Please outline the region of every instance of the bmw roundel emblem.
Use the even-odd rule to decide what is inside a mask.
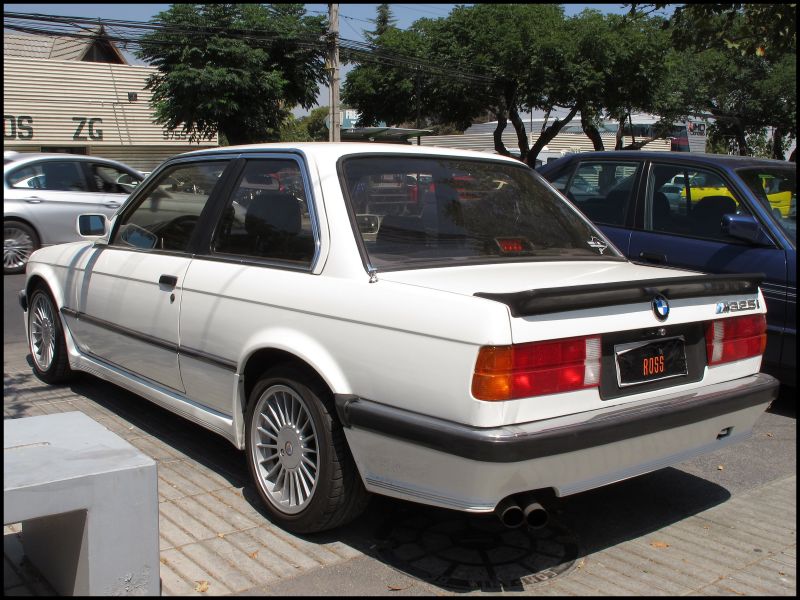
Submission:
[[[653,299],[651,304],[653,312],[656,317],[659,321],[664,321],[667,319],[670,310],[668,301],[665,296],[660,295],[656,295]]]

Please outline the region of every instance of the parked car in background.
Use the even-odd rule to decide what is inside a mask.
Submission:
[[[762,288],[767,303],[768,343],[764,358],[764,368],[792,387],[796,386],[796,164],[782,161],[723,155],[625,151],[576,153],[536,169],[570,199],[632,260],[649,264],[690,269],[711,273],[764,272]],[[590,195],[584,192],[585,180],[596,182],[598,188]]]
[[[296,532],[320,531],[346,523],[364,508],[368,491],[455,510],[496,514],[508,526],[541,526],[547,518],[540,499],[571,494],[644,473],[747,438],[754,423],[777,394],[778,381],[759,371],[766,335],[763,298],[755,275],[708,275],[633,264],[608,243],[603,234],[531,169],[514,159],[474,152],[389,144],[313,143],[223,147],[174,156],[154,171],[113,218],[104,238],[39,249],[30,258],[22,301],[34,371],[45,382],[65,381],[73,371],[86,371],[132,391],[227,438],[245,454],[255,488],[274,522]],[[104,233],[102,214],[81,216],[84,234]],[[464,172],[472,178],[468,199],[458,194]],[[722,301],[737,304],[738,312],[716,310]]]
[[[111,216],[144,178],[141,173],[119,162],[94,156],[52,153],[30,153],[4,152],[4,274],[21,273],[31,253],[39,247],[81,239],[77,230],[77,216],[83,213],[94,212]]]

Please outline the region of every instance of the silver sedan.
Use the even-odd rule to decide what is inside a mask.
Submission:
[[[144,178],[142,173],[120,162],[93,156],[53,153],[25,153],[7,152],[4,156],[4,275],[23,272],[30,254],[39,247],[79,240],[76,224],[77,216],[83,213],[102,213],[111,217]]]

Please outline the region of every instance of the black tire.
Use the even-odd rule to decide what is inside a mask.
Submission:
[[[40,283],[34,287],[28,301],[27,337],[35,374],[46,383],[55,384],[66,382],[74,376],[69,364],[64,333],[57,308],[52,296],[46,286]]]
[[[4,274],[13,274],[24,273],[28,259],[31,253],[40,247],[40,240],[34,229],[27,224],[23,222],[15,220],[4,220]]]
[[[250,395],[246,415],[246,451],[248,466],[256,488],[273,521],[285,529],[297,533],[312,533],[334,528],[347,523],[363,511],[369,500],[369,495],[364,488],[355,464],[347,446],[344,433],[336,415],[331,395],[326,386],[307,371],[292,365],[282,365],[269,370],[256,383]],[[259,443],[272,442],[274,437],[274,447],[258,447]]]

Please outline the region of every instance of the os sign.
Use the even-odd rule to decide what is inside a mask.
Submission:
[[[34,139],[35,130],[34,127],[34,117],[26,115],[22,116],[8,115],[4,115],[4,140],[30,140]],[[72,140],[79,141],[86,141],[93,140],[98,141],[103,140],[103,131],[100,127],[102,124],[102,118],[95,118],[89,117],[75,116],[70,118],[74,124],[72,127]]]

